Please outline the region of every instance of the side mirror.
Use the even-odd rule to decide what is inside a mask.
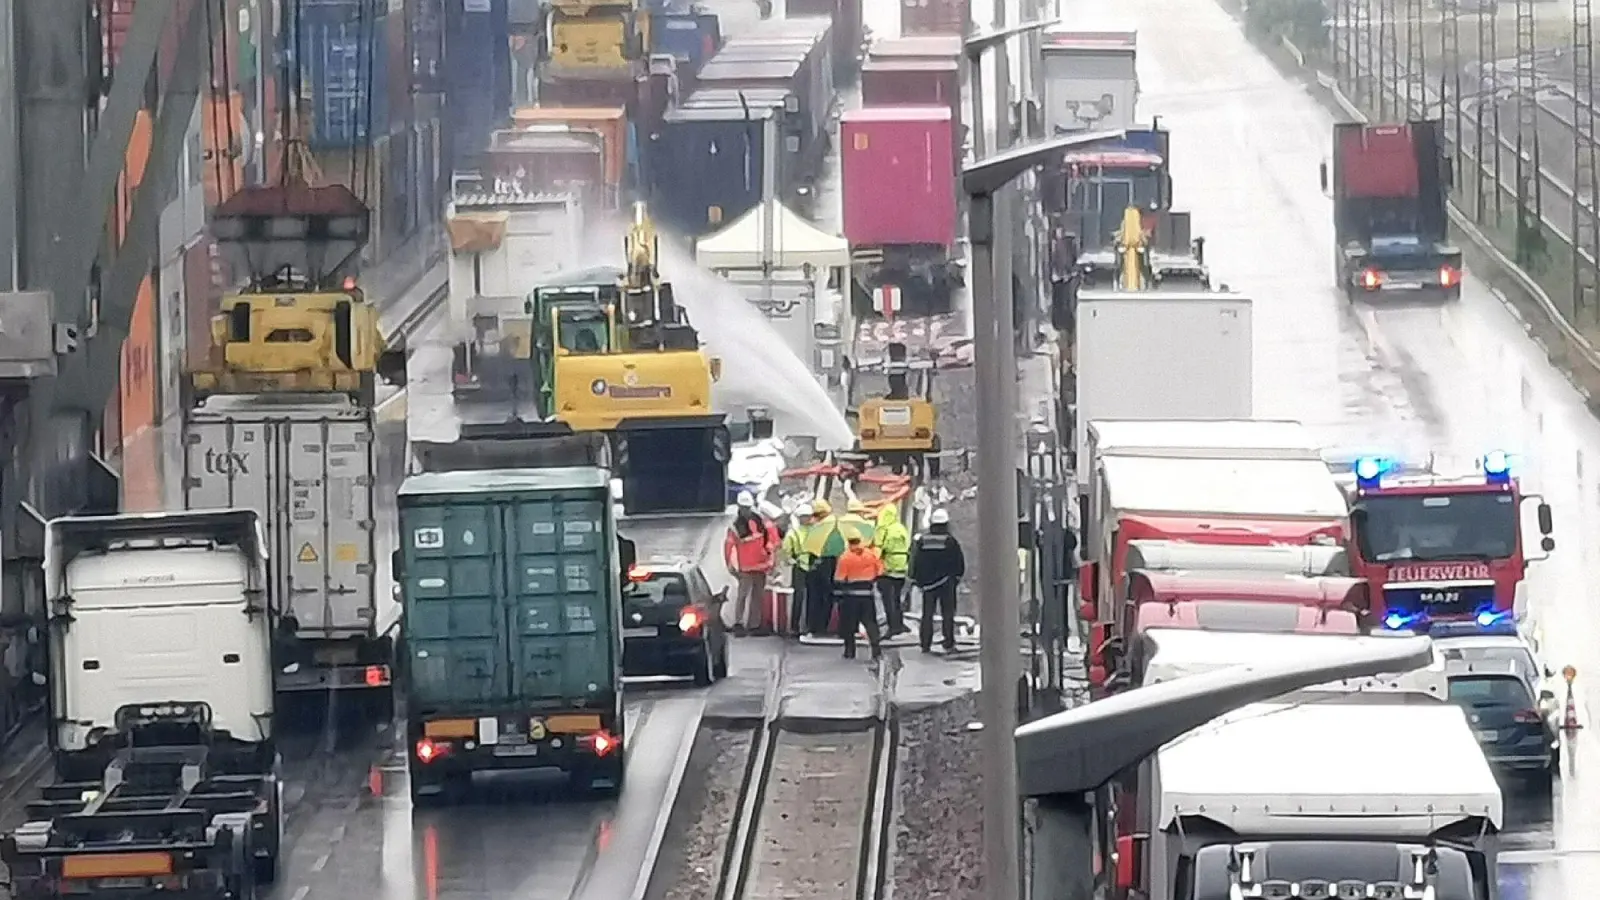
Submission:
[[[1328,163],[1325,161],[1319,164],[1319,172],[1321,189],[1324,194],[1330,194],[1330,181]]]
[[[1553,516],[1551,507],[1548,503],[1542,502],[1538,505],[1536,512],[1538,525],[1541,534],[1547,536],[1551,534],[1553,530]]]

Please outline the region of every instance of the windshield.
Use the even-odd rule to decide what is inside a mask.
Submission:
[[[1510,492],[1476,492],[1433,496],[1419,495],[1375,496],[1361,499],[1355,521],[1358,548],[1362,558],[1372,562],[1510,559],[1517,552],[1519,524],[1516,499]]]
[[[565,350],[575,353],[600,353],[605,351],[609,342],[608,322],[605,316],[591,313],[571,313],[563,312],[560,316],[560,344]]]
[[[688,586],[684,577],[676,572],[648,573],[644,580],[636,580],[631,576],[624,591],[625,600],[656,605],[681,606],[689,602]]]
[[[1452,702],[1476,708],[1502,706],[1527,707],[1532,705],[1528,689],[1520,680],[1510,676],[1483,676],[1474,675],[1449,678],[1449,697]]]
[[[1310,882],[1359,883],[1362,891],[1354,896],[1372,896],[1365,886],[1385,883],[1407,885],[1411,878],[1411,849],[1419,845],[1356,841],[1276,841],[1268,843],[1250,843],[1256,849],[1251,870],[1255,884],[1264,886],[1263,896],[1296,896],[1271,890],[1274,885],[1300,884],[1302,897]],[[1181,900],[1228,900],[1234,881],[1230,867],[1233,845],[1215,845],[1202,848],[1193,859],[1180,859],[1174,896]],[[1435,897],[1439,900],[1478,900],[1488,895],[1481,856],[1475,873],[1467,851],[1443,846],[1437,848],[1438,872]],[[1329,891],[1322,896],[1350,896],[1343,891]]]

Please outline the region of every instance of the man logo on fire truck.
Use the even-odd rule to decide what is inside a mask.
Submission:
[[[1360,456],[1352,463],[1351,514],[1354,574],[1382,589],[1383,626],[1395,630],[1423,627],[1430,621],[1475,619],[1485,627],[1518,615],[1517,593],[1529,562],[1545,558],[1553,548],[1551,508],[1537,495],[1523,494],[1508,454],[1495,450],[1479,460],[1474,474],[1462,477],[1440,477],[1428,467],[1414,470],[1395,458]],[[1541,556],[1529,556],[1521,536],[1522,508],[1536,502]]]

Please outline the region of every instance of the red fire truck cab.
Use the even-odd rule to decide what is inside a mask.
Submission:
[[[1476,620],[1483,627],[1523,615],[1521,592],[1528,562],[1546,558],[1554,547],[1551,509],[1539,496],[1523,493],[1506,454],[1495,451],[1479,460],[1474,474],[1448,478],[1426,470],[1407,469],[1401,461],[1381,457],[1360,457],[1350,467],[1352,570],[1376,587],[1374,611],[1384,627],[1395,631],[1423,629],[1432,621]],[[1536,504],[1535,515],[1540,536],[1537,547],[1526,547],[1522,532],[1523,510],[1527,504]]]

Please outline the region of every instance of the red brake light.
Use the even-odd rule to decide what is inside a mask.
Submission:
[[[380,687],[390,685],[391,677],[389,667],[385,665],[372,665],[366,667],[364,675],[366,685],[370,687]]]
[[[1513,716],[1515,721],[1522,724],[1542,724],[1544,719],[1541,713],[1536,710],[1529,709],[1516,711]]]
[[[427,737],[417,742],[415,749],[415,755],[420,762],[426,764],[440,758],[448,753],[450,749],[450,744],[435,742]]]
[[[620,740],[604,731],[597,731],[582,738],[582,744],[594,752],[596,756],[603,757],[618,749],[621,745]]]
[[[694,608],[687,608],[682,611],[678,620],[679,631],[687,635],[692,635],[698,632],[704,623],[704,618],[701,612]]]
[[[1360,278],[1362,286],[1368,290],[1375,290],[1379,288],[1382,282],[1382,275],[1378,270],[1369,268],[1362,271]]]
[[[1452,287],[1460,283],[1461,275],[1460,271],[1453,267],[1448,265],[1444,265],[1440,267],[1438,275],[1441,287]]]
[[[651,578],[651,573],[637,565],[630,568],[628,572],[628,577],[631,582],[642,582],[647,581]]]

